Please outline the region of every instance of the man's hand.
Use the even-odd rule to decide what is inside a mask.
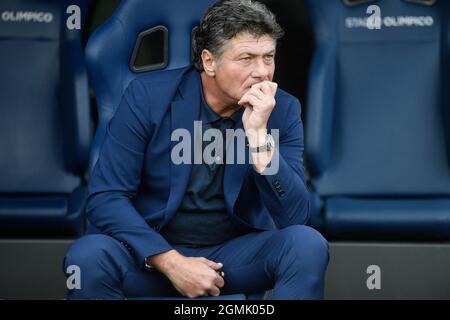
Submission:
[[[194,298],[202,296],[220,296],[220,290],[224,285],[224,279],[216,272],[224,266],[220,263],[216,263],[203,257],[186,257],[173,250],[151,258],[150,263],[167,276],[175,288],[184,296],[190,298]]]
[[[271,113],[276,104],[275,97],[278,85],[276,83],[268,81],[262,81],[252,86],[244,95],[237,104],[244,106],[245,110],[242,119],[245,131],[249,140],[250,145],[253,147],[259,146],[265,142],[265,136],[267,132],[267,123]],[[260,138],[264,138],[261,142]]]
[[[267,142],[267,126],[268,120],[276,104],[275,97],[278,85],[276,83],[268,81],[263,81],[252,86],[250,90],[245,94],[238,103],[246,108],[245,109],[242,119],[246,135],[250,146],[254,148],[261,146]],[[273,156],[273,151],[258,153],[252,153],[252,157],[255,170],[259,173],[263,172],[270,162]]]

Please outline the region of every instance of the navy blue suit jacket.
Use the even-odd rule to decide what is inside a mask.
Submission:
[[[108,126],[106,135],[100,150],[99,158],[90,177],[87,209],[89,222],[101,232],[108,234],[126,245],[142,266],[146,257],[173,249],[158,232],[176,212],[184,196],[192,165],[188,164],[174,165],[171,160],[171,149],[177,142],[171,142],[171,134],[174,129],[185,128],[193,135],[194,121],[198,120],[200,112],[201,86],[200,73],[191,67],[174,70],[154,72],[138,77],[129,85],[115,114]],[[259,230],[269,230],[307,222],[309,207],[309,194],[304,182],[304,172],[302,159],[303,145],[303,127],[301,122],[299,101],[279,88],[276,95],[276,105],[269,119],[268,129],[279,128],[279,169],[276,175],[261,175],[249,164],[226,164],[224,175],[224,195],[228,213],[237,224]]]

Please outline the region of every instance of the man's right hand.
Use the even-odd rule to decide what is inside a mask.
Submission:
[[[150,257],[148,262],[167,276],[175,288],[184,296],[190,298],[194,298],[202,296],[216,296],[220,295],[220,290],[224,285],[224,280],[216,271],[222,269],[223,265],[207,259],[203,257],[186,257],[180,254],[175,249],[170,251]]]

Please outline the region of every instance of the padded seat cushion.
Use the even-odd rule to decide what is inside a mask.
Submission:
[[[83,226],[83,217],[82,213],[85,203],[86,189],[81,187],[76,189],[73,193],[68,195],[60,194],[41,196],[6,196],[4,195],[0,197],[0,233],[4,236],[12,235],[17,236],[25,236],[29,237],[42,236],[70,235],[79,233]]]
[[[328,235],[335,237],[364,236],[364,238],[376,238],[377,235],[383,234],[383,239],[395,238],[396,239],[427,239],[431,240],[450,239],[450,199],[369,199],[347,198],[332,197],[326,200],[326,204],[325,227]]]

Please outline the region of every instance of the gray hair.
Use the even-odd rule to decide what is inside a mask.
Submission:
[[[221,0],[210,6],[202,18],[199,26],[194,33],[192,41],[193,53],[193,63],[197,70],[204,71],[201,55],[204,49],[208,50],[219,59],[222,53],[224,46],[235,36],[242,33],[248,33],[256,37],[268,35],[276,41],[284,35],[284,32],[276,20],[275,15],[263,4],[259,2],[250,0]]]

